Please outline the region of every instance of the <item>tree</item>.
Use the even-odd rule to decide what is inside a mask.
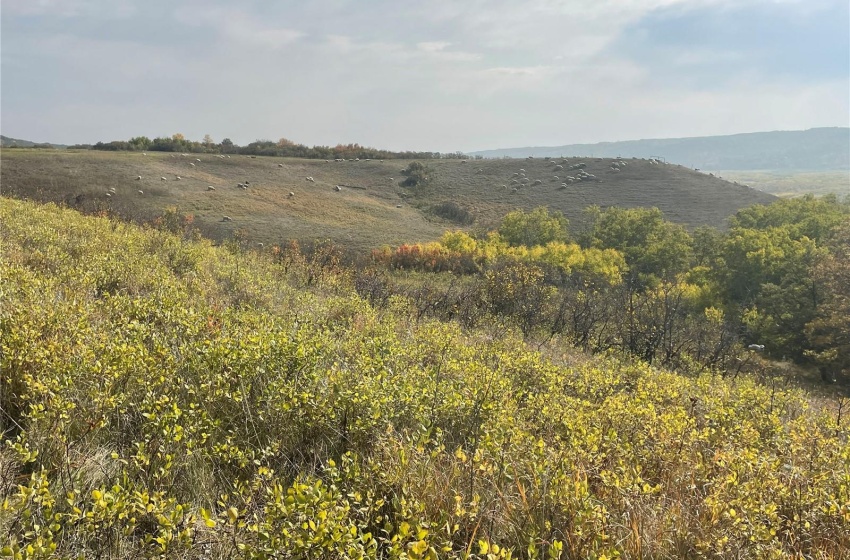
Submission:
[[[401,183],[405,186],[410,187],[424,186],[428,181],[428,168],[420,162],[411,162],[401,173],[407,178]]]
[[[206,134],[203,138],[203,143],[207,148],[211,148],[214,143],[213,139],[210,134]]]
[[[549,213],[546,207],[539,207],[527,213],[521,210],[511,212],[504,217],[499,227],[498,232],[502,239],[512,246],[525,246],[529,247],[546,245],[551,242],[567,242],[569,221],[559,212]]]
[[[649,277],[662,278],[670,278],[687,270],[692,258],[692,239],[685,229],[680,225],[664,220],[662,212],[657,208],[635,208],[627,209],[614,207],[601,211],[597,207],[587,210],[593,222],[584,244],[603,249],[616,249],[624,255],[633,279],[641,277],[648,281]]]
[[[850,217],[834,230],[834,234],[827,244],[829,252],[818,261],[813,268],[813,278],[820,287],[822,300],[813,319],[805,327],[806,338],[810,348],[806,353],[821,367],[821,373],[825,380],[833,380],[840,376],[846,377],[850,372]]]

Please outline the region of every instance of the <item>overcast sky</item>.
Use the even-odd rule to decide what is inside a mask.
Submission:
[[[284,137],[310,146],[355,142],[376,148],[448,151],[704,135],[848,125],[850,121],[850,10],[848,0],[445,0],[422,2],[330,0],[326,1],[2,0],[1,122],[3,135],[42,142],[77,143],[181,134],[198,141],[207,133],[217,141],[228,137],[238,144]]]

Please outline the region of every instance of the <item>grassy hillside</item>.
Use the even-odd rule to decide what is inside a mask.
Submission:
[[[659,156],[670,162],[703,169],[751,170],[760,169],[826,171],[850,169],[850,127],[827,127],[798,131],[780,131],[749,133],[730,135],[684,138],[650,139],[590,144],[579,144],[551,147],[531,147],[490,150],[473,153],[487,157],[565,156],[628,157],[650,158]]]
[[[382,245],[431,240],[453,224],[432,215],[431,207],[450,200],[469,211],[476,220],[471,227],[491,227],[509,211],[545,205],[561,211],[577,225],[581,221],[583,209],[592,204],[604,206],[657,206],[673,221],[693,226],[708,224],[723,227],[727,218],[743,206],[774,201],[773,196],[678,166],[653,164],[643,160],[631,160],[617,173],[610,168],[613,160],[569,159],[564,166],[584,162],[596,179],[559,188],[566,176],[577,172],[555,171],[556,162],[540,160],[426,161],[431,179],[426,188],[411,189],[399,186],[407,160],[343,162],[238,156],[223,159],[210,155],[183,157],[179,154],[14,150],[4,150],[2,158],[2,192],[10,196],[63,203],[85,210],[110,209],[127,216],[143,217],[158,214],[167,206],[178,206],[182,212],[194,214],[197,225],[212,239],[228,239],[234,230],[242,228],[253,241],[276,242],[286,239],[331,239],[341,245],[361,250]],[[512,185],[513,174],[524,168],[529,181],[542,180],[539,186]],[[237,183],[249,181],[248,190],[238,188]],[[110,187],[117,190],[112,197],[105,196]]]
[[[374,309],[353,292],[351,274],[332,261],[309,261],[297,254],[245,253],[60,208],[0,198],[0,435],[0,555],[5,557],[356,558],[839,558],[850,548],[850,445],[836,402],[812,399],[779,383],[764,387],[746,378],[685,377],[650,367],[584,357],[554,341],[537,352],[495,320],[481,330],[462,331],[456,324],[418,318],[410,301],[398,296],[386,308]]]

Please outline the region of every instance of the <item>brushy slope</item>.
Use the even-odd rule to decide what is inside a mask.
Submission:
[[[0,449],[0,556],[19,558],[77,557],[286,558],[722,558],[841,557],[850,547],[850,430],[839,422],[833,402],[812,403],[798,391],[709,376],[689,378],[639,365],[591,359],[552,345],[544,358],[515,336],[463,331],[453,324],[414,318],[409,303],[401,298],[379,312],[354,294],[348,273],[331,261],[305,259],[297,254],[257,255],[53,207],[0,198],[2,253],[0,264],[0,424],[5,440]]]
[[[573,159],[558,170],[559,161],[531,160],[491,160],[485,161],[427,160],[429,185],[412,189],[400,186],[402,169],[410,162],[401,160],[332,162],[285,158],[234,156],[222,159],[210,154],[129,153],[26,150],[4,150],[2,192],[8,196],[63,203],[85,211],[106,210],[131,218],[150,218],[172,205],[195,217],[195,223],[209,239],[228,240],[240,229],[254,242],[280,243],[288,239],[329,239],[341,246],[364,252],[385,244],[396,245],[436,239],[448,226],[492,228],[510,211],[545,206],[562,212],[577,226],[582,222],[582,211],[589,206],[659,207],[668,220],[694,227],[705,224],[724,229],[727,218],[743,207],[776,200],[770,195],[676,165],[656,165],[644,160],[630,160],[618,172],[611,169],[612,160]],[[435,217],[432,209],[449,201],[474,219],[473,223],[451,224]],[[559,188],[567,176],[577,175],[568,166],[581,163],[596,179]],[[528,177],[529,186],[511,183],[522,168]],[[236,187],[247,180],[248,190]],[[226,214],[233,221],[221,221]],[[114,187],[114,196],[105,196]]]

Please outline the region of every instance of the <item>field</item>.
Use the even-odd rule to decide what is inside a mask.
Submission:
[[[242,251],[232,244],[222,247],[105,217],[87,217],[69,209],[0,197],[0,435],[0,558],[279,558],[506,559],[843,558],[850,549],[850,451],[845,399],[812,397],[775,379],[762,383],[748,376],[681,375],[639,362],[583,355],[558,338],[532,345],[497,315],[473,329],[417,314],[413,300],[400,296],[375,307],[355,292],[354,272],[336,263],[295,253]]]
[[[558,189],[568,171],[554,171],[555,161],[535,160],[426,160],[430,175],[428,187],[412,189],[399,186],[407,160],[343,162],[238,156],[223,159],[210,155],[188,155],[148,152],[117,153],[113,152],[5,149],[2,156],[2,193],[8,196],[63,203],[86,211],[110,209],[128,218],[150,218],[169,206],[177,206],[181,212],[194,215],[196,225],[211,239],[228,239],[237,228],[254,242],[279,242],[289,239],[330,239],[342,246],[362,251],[386,244],[392,245],[435,239],[447,228],[460,226],[432,215],[432,206],[452,200],[474,216],[473,228],[490,228],[509,211],[544,206],[563,212],[578,227],[586,206],[658,206],[669,220],[693,227],[705,224],[723,228],[727,218],[743,206],[774,201],[774,196],[675,165],[654,165],[644,160],[629,160],[619,173],[611,170],[611,160],[576,158],[567,160],[567,166],[582,161],[597,180],[577,183]],[[541,180],[542,184],[512,190],[511,176],[524,168],[530,181]],[[237,189],[238,183],[248,181],[248,190]],[[114,197],[106,198],[108,189],[116,188]],[[226,214],[233,221],[221,221]]]
[[[841,197],[850,197],[850,170],[820,171],[757,170],[731,170],[729,171],[715,171],[716,175],[726,178],[781,197],[792,197],[810,194],[818,196],[833,193]]]

